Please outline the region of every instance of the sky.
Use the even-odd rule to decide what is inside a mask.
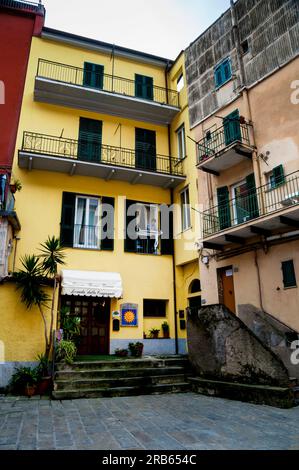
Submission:
[[[230,0],[42,0],[46,8],[46,26],[110,43],[115,44],[168,58],[173,59],[220,16],[229,6]]]

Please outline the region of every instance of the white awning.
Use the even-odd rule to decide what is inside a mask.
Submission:
[[[86,271],[62,270],[62,295],[84,296],[93,297],[101,297],[122,298],[122,281],[119,273],[103,272]]]

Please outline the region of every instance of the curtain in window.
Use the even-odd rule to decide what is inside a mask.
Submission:
[[[86,232],[85,234],[86,228],[86,199],[80,198],[79,198],[77,203],[76,226],[76,230],[75,232],[77,236],[76,244],[83,245],[85,244],[86,236]]]

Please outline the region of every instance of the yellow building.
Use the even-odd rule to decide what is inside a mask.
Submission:
[[[145,354],[173,354],[186,352],[186,306],[200,301],[200,287],[195,239],[196,213],[183,204],[196,204],[195,145],[189,138],[189,122],[183,52],[175,62],[148,54],[50,29],[44,28],[41,36],[32,40],[12,174],[22,182],[22,189],[16,196],[16,204],[22,228],[14,242],[8,271],[21,268],[20,259],[26,254],[37,253],[40,245],[49,235],[59,237],[66,248],[66,263],[61,272],[61,281],[55,301],[56,328],[59,328],[59,310],[64,305],[81,318],[81,335],[79,354],[113,354],[116,348],[127,347],[130,342],[143,341]],[[0,339],[2,346],[2,384],[6,384],[14,363],[31,363],[44,349],[43,324],[37,309],[26,310],[13,282],[5,282],[0,287]],[[163,338],[162,324],[165,320],[169,324],[170,338]],[[137,224],[135,239],[131,239],[129,226],[134,219]],[[159,329],[159,339],[148,339],[151,328]],[[174,210],[174,220],[167,210],[174,202],[177,206]]]

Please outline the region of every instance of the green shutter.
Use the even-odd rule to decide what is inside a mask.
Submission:
[[[114,251],[114,198],[110,197],[102,197],[102,217],[108,217],[108,219],[104,226],[101,227],[101,249],[107,251]]]
[[[237,141],[242,141],[240,122],[239,110],[236,110],[224,118],[223,123],[224,129],[224,133],[225,145],[228,146],[234,142]]]
[[[136,159],[135,164],[136,168],[145,169],[149,170],[156,171],[156,132],[154,131],[144,129],[136,128],[135,131],[135,155]]]
[[[282,262],[283,280],[284,286],[285,288],[292,287],[296,287],[297,285],[296,281],[296,277],[293,260],[287,260],[289,261]]]
[[[103,89],[104,70],[104,66],[87,62],[84,63],[83,82],[83,86],[90,87],[98,89]]]
[[[161,254],[164,255],[172,255],[174,252],[173,226],[173,211],[169,211],[169,206],[162,204],[160,207],[160,221],[164,220],[163,213],[163,212],[165,208],[165,212],[169,213],[169,217],[168,222],[169,224],[168,231],[160,223],[162,233],[161,238]]]
[[[78,155],[78,157],[80,160],[92,162],[101,162],[102,131],[102,121],[94,120],[80,117],[79,130]]]
[[[130,200],[126,200],[125,213],[125,232],[124,251],[127,252],[131,252],[135,253],[136,251],[136,240],[132,240],[130,237],[130,233],[128,231],[128,224],[136,218],[136,211],[134,215],[128,215],[128,211],[130,206],[137,204],[137,202],[135,201]]]
[[[223,187],[217,188],[218,211],[218,213],[220,230],[223,230],[231,226],[231,215],[230,210],[229,195],[229,191],[227,186]]]
[[[153,100],[153,78],[137,74],[135,74],[135,96],[139,98],[151,100]]]
[[[60,235],[60,239],[62,246],[69,247],[73,247],[74,227],[75,210],[75,206],[76,194],[64,192],[63,194],[62,203],[61,226]]]
[[[248,195],[245,197],[247,198],[246,203],[249,219],[253,219],[259,217],[259,212],[256,187],[254,173],[251,174],[246,177],[246,183],[248,191]]]
[[[285,178],[283,165],[279,165],[273,169],[273,174],[275,187],[276,187],[284,183],[285,182]]]

